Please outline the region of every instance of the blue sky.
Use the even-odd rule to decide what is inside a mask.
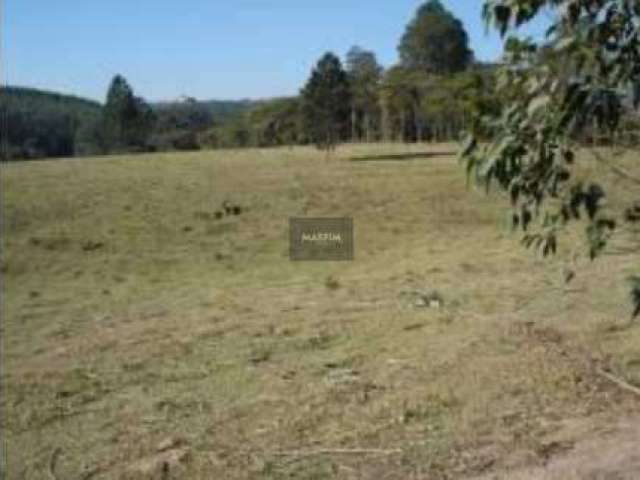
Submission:
[[[376,52],[381,63],[387,67],[397,60],[396,46],[406,26],[422,0],[52,0],[4,0],[2,35],[2,80],[8,84],[37,87],[103,100],[108,83],[114,74],[121,73],[129,80],[137,94],[150,100],[171,99],[186,95],[202,99],[261,98],[296,94],[316,60],[328,49],[344,56],[349,47],[356,44]],[[481,0],[442,0],[464,22],[477,58],[484,60],[497,59],[501,50],[501,42],[495,34],[487,34],[480,17]],[[530,33],[542,32],[542,25],[534,25]]]

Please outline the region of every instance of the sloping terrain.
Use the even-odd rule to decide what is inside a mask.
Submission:
[[[75,96],[23,87],[3,86],[0,90],[0,116],[3,122],[3,140],[0,156],[3,160],[11,160],[71,156],[80,152],[84,147],[87,133],[101,116],[102,105],[95,101]]]
[[[638,264],[637,233],[625,229],[604,259],[590,264],[571,244],[575,232],[563,238],[558,258],[542,260],[521,247],[518,236],[504,228],[504,200],[467,188],[452,145],[380,146],[343,147],[332,158],[305,148],[74,159],[2,166],[2,265],[2,428],[6,438],[5,476],[12,479],[213,478],[236,479],[326,479],[568,478],[569,461],[579,465],[578,478],[627,478],[637,467],[636,439],[640,400],[598,373],[605,370],[631,384],[640,385],[640,324],[630,324],[626,277]],[[343,263],[296,263],[288,261],[288,218],[292,216],[345,216],[353,216],[356,234],[355,261]],[[221,215],[224,200],[239,207],[239,214]],[[423,300],[435,291],[443,300],[432,305]],[[576,270],[576,279],[566,284],[566,268]],[[625,191],[615,188],[612,203]],[[610,439],[623,439],[618,451]]]

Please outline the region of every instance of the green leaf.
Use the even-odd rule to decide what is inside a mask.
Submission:
[[[566,50],[573,46],[576,42],[575,38],[571,36],[568,36],[561,39],[557,42],[554,44],[553,49],[558,52]]]
[[[477,141],[474,135],[468,134],[466,138],[460,153],[460,158],[464,158],[469,156],[476,149],[477,145]]]
[[[544,109],[549,105],[551,101],[551,97],[548,95],[542,95],[533,99],[530,103],[527,110],[528,114],[532,117],[536,115],[540,111]]]

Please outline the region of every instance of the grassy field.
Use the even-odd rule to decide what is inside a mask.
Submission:
[[[594,472],[629,474],[640,466],[636,451],[640,433],[625,428],[640,424],[640,401],[596,373],[604,367],[630,383],[640,385],[640,324],[630,325],[626,276],[640,263],[633,231],[622,232],[608,256],[593,264],[576,255],[567,235],[556,258],[543,261],[521,247],[518,236],[505,229],[504,199],[467,188],[453,145],[382,145],[343,147],[331,158],[307,148],[207,152],[34,162],[2,165],[2,418],[6,479],[190,478],[197,479],[315,479],[586,478]],[[296,263],[288,261],[288,218],[292,216],[352,216],[357,236],[354,262]],[[415,292],[438,290],[445,301],[440,308],[423,308]],[[242,214],[216,219],[215,212],[226,199],[242,207]],[[577,278],[567,285],[564,280],[567,267],[576,268]],[[623,456],[607,465],[607,448]]]

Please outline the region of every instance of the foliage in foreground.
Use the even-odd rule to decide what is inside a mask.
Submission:
[[[476,135],[471,134],[461,153],[467,164],[468,172],[489,187],[494,184],[510,195],[513,211],[513,224],[526,232],[524,239],[525,245],[537,247],[545,256],[556,252],[558,235],[569,223],[587,217],[586,235],[590,258],[594,259],[603,252],[610,238],[619,227],[621,214],[606,206],[606,190],[595,180],[588,183],[575,179],[576,150],[584,145],[585,136],[603,135],[609,142],[621,140],[621,127],[629,107],[639,107],[640,100],[640,3],[635,0],[485,0],[484,15],[487,22],[494,25],[505,38],[505,66],[500,70],[498,90],[505,94],[506,105],[499,117],[484,119],[493,142],[481,148]],[[542,44],[507,34],[541,14],[545,8],[553,9],[557,19],[548,32],[546,43]],[[630,188],[638,188],[640,180],[615,163],[615,159],[605,157],[596,149],[590,149],[596,159],[605,164]],[[640,312],[640,287],[636,276],[632,296],[636,317]],[[537,220],[538,228],[531,232],[529,226]]]

